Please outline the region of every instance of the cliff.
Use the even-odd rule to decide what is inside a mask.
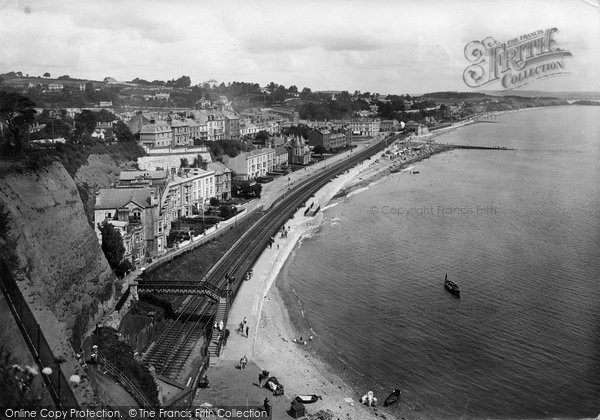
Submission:
[[[71,177],[60,163],[54,163],[36,171],[23,170],[18,173],[9,173],[0,178],[0,203],[8,213],[10,234],[16,245],[14,251],[17,258],[17,273],[23,293],[35,310],[50,312],[56,319],[61,330],[54,333],[70,339],[75,347],[79,346],[79,339],[94,319],[102,314],[102,306],[108,307],[112,300],[114,276],[102,252],[96,236],[87,219],[77,186]]]

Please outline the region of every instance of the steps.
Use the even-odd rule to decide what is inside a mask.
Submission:
[[[213,325],[212,338],[209,344],[208,348],[208,352],[211,357],[219,357],[221,346],[222,332],[217,329],[219,328],[214,328],[215,323],[218,324],[221,320],[225,326],[227,323],[227,318],[229,309],[227,299],[225,298],[220,298],[218,304],[215,316],[213,321]]]

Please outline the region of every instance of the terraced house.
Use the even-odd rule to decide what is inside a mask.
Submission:
[[[219,162],[214,162],[210,163],[203,163],[203,169],[214,172],[215,176],[215,197],[220,200],[231,200],[231,177],[232,171],[223,164]]]
[[[267,173],[273,171],[275,164],[275,149],[269,148],[263,148],[259,149],[256,149],[249,152],[240,153],[237,157],[233,157],[224,156],[224,164],[235,173],[235,179],[246,180],[250,180],[267,175]]]
[[[349,129],[342,129],[334,130],[327,128],[314,128],[308,134],[308,145],[314,147],[319,145],[323,147],[327,150],[343,148],[351,145],[351,134]]]
[[[191,127],[187,122],[176,120],[171,121],[171,127],[173,139],[173,147],[177,147],[193,145],[193,141],[191,133]]]
[[[165,215],[164,223],[170,225],[171,221],[176,220],[181,217],[192,216],[195,211],[201,210],[204,206],[209,204],[210,198],[215,196],[215,173],[212,171],[207,171],[200,168],[184,168],[177,171],[173,167],[170,177],[168,185],[161,199],[161,213]]]
[[[161,121],[160,122],[156,122],[143,126],[140,131],[140,145],[146,149],[146,150],[156,148],[165,148],[173,146],[173,135],[171,127],[168,123]]]

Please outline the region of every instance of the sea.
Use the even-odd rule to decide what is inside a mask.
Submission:
[[[322,227],[299,243],[280,273],[278,281],[299,334],[315,335],[309,345],[360,393],[372,390],[381,401],[395,388],[402,389],[402,405],[420,415],[435,418],[567,418],[596,417],[600,412],[600,107],[576,105],[516,111],[438,135],[434,140],[439,143],[507,147],[515,150],[454,149],[418,163],[414,170],[391,175],[326,206]],[[443,288],[445,274],[460,286],[461,298],[457,299]]]

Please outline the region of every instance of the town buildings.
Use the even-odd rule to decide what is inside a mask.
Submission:
[[[288,149],[288,161],[290,164],[301,165],[306,165],[310,163],[311,157],[311,152],[309,146],[305,142],[302,136],[298,134],[291,136],[285,147]]]
[[[288,149],[286,147],[282,146],[278,146],[276,147],[275,148],[275,169],[287,169],[288,165],[289,157]]]
[[[429,130],[428,127],[422,124],[416,122],[412,120],[409,120],[405,125],[405,132],[408,133],[413,133],[419,136],[429,134]]]
[[[213,171],[209,171],[198,168],[181,168],[178,170],[171,168],[167,187],[162,197],[160,210],[165,216],[164,222],[169,223],[181,217],[191,216],[200,211],[209,204],[210,198],[215,196],[215,175]]]
[[[394,131],[399,128],[399,123],[398,121],[394,119],[395,120],[382,120],[380,123],[380,131],[383,132],[389,132]]]
[[[380,130],[380,119],[358,119],[356,120],[352,120],[345,122],[355,136],[361,136],[374,137],[378,135]]]
[[[172,222],[182,217],[186,217],[201,213],[212,197],[216,196],[216,179],[219,179],[220,197],[228,200],[231,196],[231,171],[222,165],[213,169],[189,168],[149,171],[124,171],[119,176],[119,181],[116,188],[98,190],[94,211],[94,226],[100,243],[102,239],[99,227],[105,221],[117,228],[122,237],[125,250],[124,258],[130,261],[134,266],[143,261],[144,257],[158,255],[165,251]]]
[[[185,121],[173,120],[170,125],[171,125],[172,135],[173,141],[172,146],[175,147],[189,146],[194,144],[191,134],[191,129],[189,124]]]
[[[166,122],[160,121],[143,126],[140,131],[140,145],[146,149],[159,148],[167,148],[173,146],[173,133],[170,125]]]
[[[220,162],[213,162],[211,163],[203,163],[203,169],[214,172],[215,182],[215,192],[214,197],[220,200],[231,200],[231,178],[232,170]]]
[[[231,157],[225,156],[223,163],[233,171],[235,179],[248,180],[254,179],[260,177],[266,176],[268,172],[272,171],[275,166],[275,149],[269,148],[263,148],[241,153],[235,157]]]
[[[308,145],[313,147],[320,146],[324,147],[327,150],[337,149],[351,146],[351,133],[349,129],[339,129],[335,130],[328,128],[313,128],[308,134]]]
[[[150,255],[164,251],[164,246],[166,242],[166,235],[160,235],[157,228],[158,208],[158,199],[154,189],[150,187],[142,188],[128,188],[100,189],[97,194],[94,210],[94,226],[99,242],[102,242],[100,227],[105,221],[117,228],[122,237],[125,250],[124,258],[129,260],[133,265],[141,263],[146,255]]]

